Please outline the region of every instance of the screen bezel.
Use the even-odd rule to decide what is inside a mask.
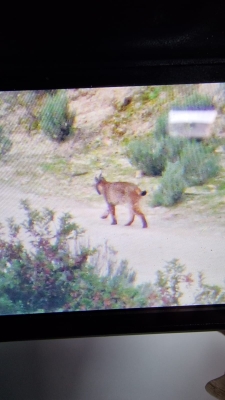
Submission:
[[[1,326],[0,335],[0,341],[30,340],[39,339],[119,335],[176,332],[198,331],[225,330],[225,304],[223,305],[165,307],[138,309],[111,310],[68,312],[47,314],[5,315],[0,317]],[[194,62],[190,61],[185,63],[170,61],[162,63],[152,62],[144,64],[139,63],[113,64],[93,63],[77,66],[68,66],[45,69],[41,67],[27,70],[8,68],[0,82],[0,91],[19,90],[58,89],[124,86],[139,86],[206,83],[219,82],[225,82],[225,69],[224,62]]]

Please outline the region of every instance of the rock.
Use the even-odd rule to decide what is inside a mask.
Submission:
[[[131,103],[132,99],[132,97],[125,97],[125,98],[123,102],[122,107],[124,108]]]
[[[225,153],[225,149],[224,146],[220,145],[222,146],[220,146],[217,148],[215,150],[216,153]]]

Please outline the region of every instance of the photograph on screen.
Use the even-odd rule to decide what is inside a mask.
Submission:
[[[161,307],[196,305],[225,304],[225,83],[201,83],[172,85],[86,88],[44,90],[0,91],[0,315]]]

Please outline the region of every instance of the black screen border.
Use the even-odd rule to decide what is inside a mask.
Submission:
[[[34,67],[24,67],[0,66],[0,91],[39,90],[64,89],[102,87],[167,85],[209,83],[225,82],[225,59],[219,60],[214,60],[210,59],[205,61],[199,60],[173,60],[141,62],[122,62],[100,63],[94,62],[84,63],[80,62],[75,65],[44,66],[42,65]]]
[[[135,309],[65,312],[48,314],[0,315],[0,341],[14,341],[61,338],[141,334],[200,331],[225,330],[225,305],[220,305],[165,307]],[[174,61],[120,64],[93,63],[55,67],[19,68],[10,67],[0,71],[0,91],[37,90],[103,87],[189,84],[225,82],[225,60],[193,61],[189,60],[188,62]]]
[[[0,333],[0,342],[32,340],[76,338],[110,336],[133,335],[149,334],[208,331],[225,331],[225,305],[208,305],[206,306],[182,306],[115,310],[84,311],[36,314],[5,315],[0,317],[1,328]]]

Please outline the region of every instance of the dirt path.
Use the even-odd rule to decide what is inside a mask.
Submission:
[[[25,198],[30,199],[32,205],[37,208],[48,207],[60,213],[67,211],[74,215],[76,222],[86,230],[86,234],[93,246],[107,242],[118,252],[118,260],[127,259],[131,268],[137,271],[137,282],[151,281],[155,280],[155,272],[160,269],[169,261],[176,258],[187,267],[187,272],[191,272],[196,279],[198,271],[203,271],[206,278],[206,283],[223,285],[225,280],[225,224],[218,227],[203,218],[205,216],[196,216],[194,221],[188,217],[178,218],[166,209],[148,209],[147,219],[149,224],[149,229],[141,229],[141,221],[137,219],[131,227],[123,226],[128,217],[126,208],[118,208],[118,226],[110,226],[110,219],[104,220],[100,218],[105,206],[103,198],[101,206],[97,205],[90,207],[83,203],[79,203],[72,199],[49,197],[44,198],[33,195],[26,195],[15,189],[2,186],[0,202],[0,221],[4,222],[6,218],[13,216],[18,222],[23,219],[23,212],[19,207],[19,200]],[[191,301],[191,292],[186,294],[185,301]]]

